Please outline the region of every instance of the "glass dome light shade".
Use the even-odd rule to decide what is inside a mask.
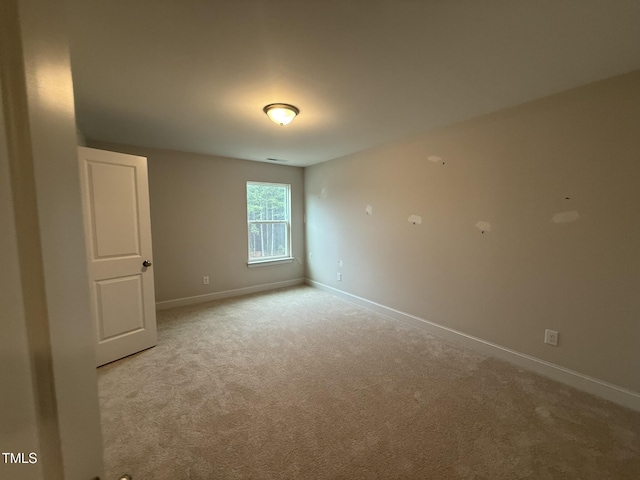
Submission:
[[[282,126],[289,124],[295,117],[300,112],[298,108],[292,105],[286,104],[276,103],[278,104],[270,104],[264,107],[263,111],[266,113],[273,122]]]

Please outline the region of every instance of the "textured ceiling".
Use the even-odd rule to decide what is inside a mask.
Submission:
[[[72,0],[68,2],[72,61],[79,127],[88,139],[196,152],[261,161],[274,157],[302,167],[619,74],[640,69],[640,0],[352,0],[297,1],[267,0]],[[298,106],[302,113],[286,128],[273,124],[262,111],[264,104],[284,101]]]

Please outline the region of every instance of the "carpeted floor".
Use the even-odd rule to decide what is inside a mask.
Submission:
[[[107,479],[129,472],[134,480],[233,479],[623,479],[640,480],[640,414],[580,392],[501,361],[464,348],[307,286],[163,311],[158,314],[159,344],[154,348],[98,369]]]

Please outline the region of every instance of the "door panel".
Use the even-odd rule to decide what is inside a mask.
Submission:
[[[157,338],[155,314],[155,299],[152,266],[143,267],[143,261],[152,259],[152,253],[146,158],[80,147],[78,147],[84,210],[91,299],[96,338],[96,352],[98,366],[137,352],[155,345]]]
[[[93,161],[87,161],[89,186],[91,194],[90,201],[92,224],[92,231],[94,243],[93,250],[94,260],[108,257],[140,254],[138,206],[137,201],[136,168],[128,165],[114,165]]]
[[[106,280],[95,282],[96,288],[96,295],[99,331],[100,335],[99,342],[108,341],[117,336],[135,333],[144,328],[142,280],[139,275]]]

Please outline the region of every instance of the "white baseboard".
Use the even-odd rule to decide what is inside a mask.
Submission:
[[[479,352],[494,356],[507,361],[520,367],[537,373],[570,386],[640,412],[640,394],[531,356],[486,341],[412,315],[351,294],[306,278],[306,284],[335,295],[376,312],[397,320],[405,322],[445,339],[450,340]]]
[[[258,285],[219,292],[200,295],[165,301],[156,303],[156,310],[164,310],[177,307],[207,302],[227,298],[246,295],[254,293],[303,284],[304,280],[302,277],[297,279]]]

